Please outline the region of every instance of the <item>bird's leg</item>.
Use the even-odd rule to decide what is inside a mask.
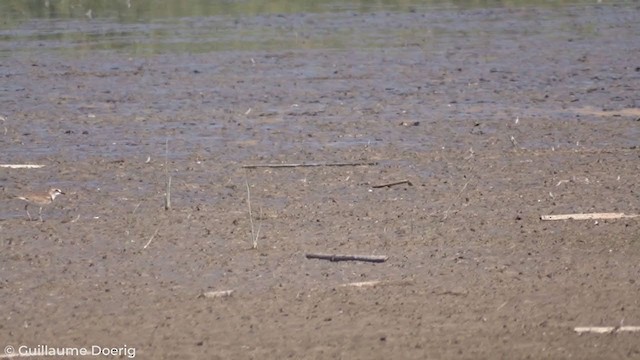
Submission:
[[[32,221],[31,215],[30,214],[28,210],[28,204],[29,206],[28,202],[25,206],[25,210],[28,216],[30,222],[31,221]]]
[[[42,209],[42,205],[39,209],[39,219],[42,223],[43,222],[42,215],[41,217]]]

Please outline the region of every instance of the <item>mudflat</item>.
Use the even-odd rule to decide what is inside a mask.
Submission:
[[[396,12],[266,15],[240,21],[240,25],[302,27],[294,48],[139,54],[91,49],[76,55],[34,47],[1,59],[0,142],[3,163],[45,164],[39,169],[1,169],[0,250],[0,339],[17,353],[20,346],[134,348],[137,359],[284,359],[564,358],[593,359],[640,357],[640,332],[620,331],[609,334],[578,334],[574,327],[640,325],[640,218],[542,221],[541,215],[605,212],[640,214],[640,26],[638,5],[620,5],[509,8]],[[15,195],[52,186],[66,192],[42,212],[43,221],[29,221]],[[388,256],[382,263],[306,259],[308,253]],[[342,43],[305,46],[307,39],[339,29]],[[365,43],[349,40],[352,33],[369,34]],[[165,210],[165,195],[170,177],[171,210]],[[245,167],[275,164],[322,165],[285,167]],[[208,28],[197,20],[192,28]]]

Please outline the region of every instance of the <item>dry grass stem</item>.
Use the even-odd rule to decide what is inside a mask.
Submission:
[[[260,224],[256,232],[252,214],[251,195],[250,191],[250,187],[247,180],[245,178],[245,183],[247,191],[247,201],[249,216],[251,231],[251,235],[252,249],[257,249],[258,243],[258,239],[261,226]]]
[[[125,230],[125,233],[127,236],[130,235],[130,231],[129,229],[131,228],[134,221],[134,216],[141,204],[141,202],[139,202],[135,207],[131,215],[127,221],[128,230]]]
[[[456,196],[451,204],[445,211],[444,216],[442,220],[443,221],[447,219],[449,211],[450,211],[454,204],[464,191],[468,185],[469,182],[466,182],[462,188]]]
[[[171,176],[169,175],[168,162],[168,140],[167,138],[165,145],[165,165],[166,185],[165,200],[164,204],[165,210],[171,210]]]
[[[155,237],[157,234],[159,230],[159,228],[157,228],[154,233],[149,239],[147,243],[143,246],[143,249],[145,249],[149,246],[151,242]]]
[[[171,210],[171,185],[172,177],[170,176],[169,175],[166,187],[165,198],[165,210]]]

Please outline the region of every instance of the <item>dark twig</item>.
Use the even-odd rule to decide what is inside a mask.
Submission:
[[[317,259],[328,260],[333,262],[342,261],[354,261],[377,262],[385,262],[389,257],[382,255],[344,255],[326,254],[310,253],[305,255],[307,259]]]
[[[376,162],[346,162],[344,163],[295,163],[273,164],[257,164],[243,165],[242,168],[252,169],[253,168],[284,168],[307,167],[327,167],[331,166],[335,167],[348,166],[373,166],[379,164]]]
[[[373,188],[378,188],[391,187],[397,185],[406,184],[410,186],[414,185],[408,180],[402,180],[400,181],[399,181],[383,184],[371,186]]]

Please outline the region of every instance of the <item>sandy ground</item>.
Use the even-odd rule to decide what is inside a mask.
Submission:
[[[379,32],[410,28],[409,43],[382,37],[385,48],[231,51],[184,54],[169,53],[137,57],[116,53],[88,53],[78,58],[54,53],[20,52],[2,60],[0,143],[3,163],[44,164],[44,169],[0,169],[2,192],[0,215],[0,289],[2,346],[126,348],[142,359],[283,359],[565,358],[588,359],[640,358],[640,333],[577,334],[573,327],[640,325],[640,219],[541,222],[544,214],[607,212],[640,213],[640,43],[637,5],[550,9],[503,9],[336,16],[331,26],[368,26]],[[27,220],[23,203],[11,196],[54,186],[67,192],[43,211],[44,222]],[[385,263],[337,262],[305,259],[307,253],[388,255]],[[242,165],[256,164],[376,162],[370,165],[244,169]],[[250,189],[253,221],[259,232],[256,249],[251,249],[251,228],[247,204],[247,183]],[[325,30],[311,15],[287,15],[282,21],[301,21]],[[171,211],[163,210],[167,177],[171,176]],[[204,292],[234,290],[229,297],[210,298]],[[362,281],[380,281],[376,286],[341,286]],[[420,37],[421,32],[442,32],[441,37]],[[403,180],[411,182],[389,187],[374,186]]]

